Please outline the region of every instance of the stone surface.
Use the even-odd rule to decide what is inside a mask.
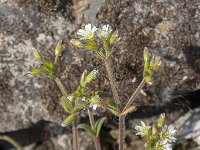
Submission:
[[[200,125],[199,127],[200,122],[199,118],[200,112],[200,108],[197,108],[195,109],[191,112],[189,112],[183,116],[181,116],[178,120],[173,123],[174,127],[176,128],[178,132],[177,133],[177,139],[181,140],[185,140],[192,139],[199,145],[200,145]]]
[[[59,63],[60,69],[60,78],[65,84],[68,92],[72,92],[76,87],[81,74],[85,69],[89,70],[98,69],[100,73],[96,80],[96,84],[89,87],[98,90],[102,93],[102,97],[112,96],[104,67],[101,62],[91,53],[86,52],[81,49],[77,50],[68,44],[69,39],[76,37],[75,32],[79,27],[88,21],[100,24],[109,24],[115,29],[119,30],[120,39],[114,50],[113,58],[114,70],[119,89],[121,99],[125,103],[141,80],[143,66],[142,53],[145,46],[158,55],[162,61],[162,67],[155,75],[154,83],[151,87],[147,86],[144,87],[147,96],[140,95],[135,103],[138,105],[138,110],[132,115],[128,116],[129,122],[129,127],[132,128],[134,119],[149,118],[159,115],[160,112],[168,111],[164,106],[169,102],[173,104],[173,109],[169,109],[170,112],[179,112],[175,115],[172,113],[168,120],[173,120],[182,113],[181,109],[176,110],[175,108],[181,108],[180,103],[174,103],[174,99],[182,97],[192,92],[200,90],[200,34],[200,5],[199,0],[187,0],[183,2],[182,0],[159,0],[155,1],[147,0],[109,0],[100,2],[96,2],[88,0],[56,0],[36,0],[34,3],[30,0],[0,0],[0,103],[0,117],[1,121],[0,132],[7,132],[16,130],[26,128],[41,120],[46,120],[58,123],[60,124],[66,115],[59,104],[60,93],[54,82],[49,80],[44,76],[37,78],[28,77],[27,73],[30,68],[38,65],[35,61],[32,55],[32,47],[38,49],[45,57],[49,57],[53,59],[53,51],[58,41],[62,39],[64,44],[64,50],[63,55]],[[155,111],[149,114],[148,110],[152,111]],[[117,121],[113,121],[115,126]]]

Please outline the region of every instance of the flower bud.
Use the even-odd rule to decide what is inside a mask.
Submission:
[[[149,55],[147,47],[145,47],[144,50],[143,55],[145,63],[146,62],[147,62],[150,56]]]
[[[61,126],[65,127],[71,123],[76,117],[76,115],[72,114],[68,116],[61,125]]]
[[[33,54],[36,60],[38,61],[42,61],[42,57],[40,53],[35,49],[33,49]]]
[[[88,83],[89,83],[96,78],[96,76],[98,72],[98,70],[94,70],[88,74],[85,79],[85,84]]]
[[[117,40],[118,35],[118,31],[116,30],[111,36],[110,40],[110,44],[114,44]]]
[[[41,70],[37,68],[33,69],[32,68],[29,72],[29,74],[36,76],[34,75],[40,75],[41,74]]]
[[[96,42],[92,41],[87,41],[87,42],[84,46],[85,49],[88,50],[98,51],[99,49],[99,48]]]
[[[55,56],[57,57],[61,56],[62,48],[62,44],[61,46],[62,42],[63,41],[59,41],[59,42],[56,47],[55,50]]]
[[[82,42],[79,40],[74,39],[70,40],[70,42],[71,43],[75,46],[77,47],[81,47],[82,46]]]
[[[165,116],[164,112],[163,114],[161,114],[158,120],[157,125],[158,128],[161,128],[163,125],[165,117]]]

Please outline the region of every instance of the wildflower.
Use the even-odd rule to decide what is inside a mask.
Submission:
[[[156,141],[155,148],[157,150],[172,150],[172,145],[170,143],[169,144],[167,140],[162,140],[157,142]]]
[[[149,134],[150,130],[151,127],[147,125],[142,121],[141,122],[141,126],[136,125],[135,128],[137,131],[136,135],[141,135],[143,138],[143,136],[147,136]]]
[[[95,110],[98,108],[96,107],[100,107],[96,104],[92,103],[90,103],[89,107],[94,109]]]
[[[95,111],[98,106],[99,108],[99,105],[98,105],[100,101],[100,99],[99,95],[96,95],[91,98],[91,102],[89,106],[90,107],[92,107]]]
[[[94,34],[97,29],[94,25],[93,28],[91,24],[87,24],[86,26],[85,24],[85,29],[79,29],[77,33],[78,35],[82,36],[81,39],[87,39],[92,40],[94,36]]]
[[[111,31],[112,32],[111,26],[110,28],[109,24],[105,25],[104,25],[101,30],[100,28],[99,31],[97,33],[98,37],[102,39],[108,39],[110,36]]]
[[[163,129],[162,127],[161,139],[164,139],[168,141],[169,142],[175,142],[176,140],[175,136],[174,138],[176,131],[174,128],[175,127],[170,126],[169,128],[167,125],[164,125]]]

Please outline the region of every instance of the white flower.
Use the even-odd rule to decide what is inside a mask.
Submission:
[[[141,126],[136,125],[135,128],[137,131],[136,135],[141,135],[142,137],[148,135],[149,133],[149,131],[151,127],[146,125],[142,120],[141,122]]]
[[[111,26],[110,28],[109,24],[105,25],[101,28],[103,29],[98,29],[98,30],[97,34],[99,38],[106,38],[107,39],[110,35],[110,34],[112,31]]]
[[[174,138],[176,131],[174,128],[175,127],[170,126],[169,128],[167,125],[163,125],[165,126],[162,128],[161,138],[168,141],[169,142],[175,142],[176,140],[175,136]]]
[[[94,25],[93,28],[91,24],[86,24],[85,27],[85,29],[79,29],[77,33],[78,35],[82,36],[81,39],[93,39],[94,35],[94,34],[97,29]]]
[[[96,104],[90,103],[89,107],[94,109],[95,110],[98,108],[96,107],[100,107]]]
[[[172,150],[172,145],[170,143],[169,144],[167,140],[164,140],[156,142],[155,149],[158,150]]]

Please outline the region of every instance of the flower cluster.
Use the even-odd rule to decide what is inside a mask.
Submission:
[[[79,29],[77,33],[80,37],[79,39],[73,39],[70,41],[74,46],[78,47],[82,47],[86,49],[87,50],[96,52],[97,56],[104,60],[105,60],[109,59],[112,53],[112,49],[111,51],[113,45],[116,41],[118,36],[118,31],[112,32],[110,25],[104,25],[100,28],[97,28],[91,24],[86,24],[84,28],[85,29]],[[103,46],[103,50],[99,47],[101,47],[98,41],[101,41]]]
[[[152,83],[152,79],[154,72],[158,70],[159,66],[161,65],[161,61],[154,55],[150,53],[149,52],[147,48],[145,46],[143,56],[144,60],[144,64],[145,62],[144,67],[143,76],[147,84],[151,85]]]
[[[137,131],[136,135],[140,135],[141,137],[145,137],[147,140],[145,146],[147,150],[172,150],[172,143],[176,141],[175,135],[176,131],[173,127],[165,125],[163,125],[165,115],[163,114],[161,114],[156,126],[155,125],[151,126],[147,125],[142,121],[141,122],[141,126],[135,126],[136,131]]]

